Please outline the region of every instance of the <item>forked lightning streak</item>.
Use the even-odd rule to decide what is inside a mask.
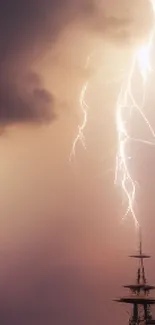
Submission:
[[[89,107],[88,106],[85,99],[87,90],[89,85],[89,80],[87,80],[82,87],[81,94],[80,92],[79,102],[83,117],[82,123],[78,125],[78,131],[76,136],[73,142],[71,152],[69,158],[70,163],[73,157],[75,157],[76,151],[76,147],[79,141],[81,142],[84,149],[86,149],[86,146],[84,132],[87,123],[87,119],[88,111]],[[85,70],[87,70],[89,66],[90,60],[93,54],[94,54],[94,50],[87,58],[85,66]]]
[[[143,109],[144,108],[146,92],[146,85],[149,73],[151,72],[150,55],[152,47],[152,44],[155,33],[155,26],[148,37],[148,42],[144,45],[134,51],[134,53],[131,68],[127,77],[121,88],[116,107],[116,125],[118,137],[118,150],[116,159],[115,180],[116,184],[120,185],[127,198],[128,204],[127,210],[125,216],[127,216],[129,212],[133,218],[136,227],[140,227],[135,211],[136,181],[133,179],[128,166],[128,162],[130,158],[126,153],[126,145],[130,142],[137,142],[151,145],[155,145],[155,132],[149,121],[146,116]],[[127,124],[130,120],[130,116],[136,109],[140,115],[145,123],[150,132],[152,139],[151,141],[131,137],[128,131]],[[75,157],[75,152],[77,144],[80,140],[84,148],[86,148],[85,139],[83,134],[87,121],[88,106],[85,100],[85,97],[89,82],[87,81],[84,85],[81,92],[79,101],[80,105],[83,115],[83,120],[82,124],[78,126],[78,132],[73,144],[70,156],[70,161],[74,155]],[[143,82],[142,97],[142,103],[139,105],[133,93],[132,88],[133,82],[135,75],[137,66]],[[153,12],[155,16],[155,0],[150,0],[152,7]],[[88,66],[90,56],[87,58],[86,69]]]
[[[72,146],[72,149],[70,154],[69,161],[71,161],[73,156],[75,156],[76,146],[79,141],[81,141],[83,147],[86,149],[85,139],[84,132],[83,134],[86,125],[87,123],[87,114],[88,106],[86,102],[85,101],[85,94],[87,90],[88,84],[88,80],[84,85],[82,89],[79,102],[80,102],[80,106],[83,114],[83,120],[81,125],[78,125],[78,132]]]
[[[146,84],[149,72],[151,71],[150,58],[150,54],[152,46],[153,39],[155,34],[155,29],[153,29],[150,34],[147,44],[136,50],[134,55],[132,64],[127,80],[126,86],[122,86],[118,99],[116,110],[116,122],[118,138],[118,151],[116,159],[115,182],[119,184],[122,188],[127,198],[128,202],[128,207],[125,216],[130,212],[134,220],[136,227],[139,227],[139,223],[136,216],[134,204],[135,204],[136,185],[136,181],[133,179],[129,170],[128,163],[130,157],[127,156],[126,151],[126,146],[129,141],[131,142],[134,141],[152,145],[155,145],[155,132],[147,118],[143,110],[145,102]],[[135,139],[129,136],[128,130],[126,126],[130,113],[135,111],[134,110],[138,111],[143,119],[151,134],[152,138],[152,142],[147,141],[142,139]],[[142,96],[143,100],[141,105],[138,104],[133,94],[132,89],[132,82],[134,78],[135,74],[136,67],[138,67],[143,83],[143,92]],[[154,2],[151,2],[153,11],[155,12]],[[123,117],[126,116],[126,118]]]

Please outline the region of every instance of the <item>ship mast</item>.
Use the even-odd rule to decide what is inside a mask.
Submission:
[[[151,305],[155,305],[155,298],[150,296],[150,291],[154,289],[155,289],[155,286],[149,285],[146,280],[144,264],[144,260],[150,258],[150,256],[148,255],[143,254],[142,247],[142,240],[141,229],[139,229],[139,249],[138,254],[129,256],[138,260],[138,268],[137,273],[136,282],[133,284],[124,285],[123,287],[129,289],[129,293],[128,296],[124,296],[118,299],[115,299],[115,301],[132,305],[132,310],[131,315],[129,321],[129,325],[144,325],[155,324],[155,321],[152,316],[151,309]]]

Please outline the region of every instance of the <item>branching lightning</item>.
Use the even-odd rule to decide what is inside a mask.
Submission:
[[[136,216],[134,204],[135,202],[136,187],[136,183],[132,177],[129,170],[128,165],[128,160],[131,158],[126,155],[126,146],[129,141],[133,141],[151,144],[151,145],[155,145],[155,133],[144,112],[143,109],[145,102],[146,84],[149,72],[151,71],[150,58],[150,54],[155,30],[153,29],[150,34],[147,44],[140,48],[135,51],[130,71],[127,80],[126,84],[123,84],[118,99],[116,110],[116,122],[118,137],[118,151],[116,159],[116,163],[115,180],[116,184],[119,181],[128,201],[128,207],[125,216],[130,212],[134,220],[136,227],[139,226],[139,223]],[[149,130],[153,139],[152,142],[146,141],[142,139],[136,139],[132,138],[129,134],[126,126],[128,114],[132,112],[135,108],[138,111],[143,119]],[[141,75],[143,83],[143,98],[142,105],[138,104],[133,94],[132,89],[132,82],[135,74],[135,70],[137,66]],[[155,14],[155,6],[152,0],[151,2],[153,10]],[[124,114],[127,117],[124,120]]]
[[[87,116],[88,106],[85,100],[85,96],[88,86],[88,81],[87,81],[82,88],[79,101],[80,103],[81,111],[82,109],[83,119],[82,124],[78,125],[78,131],[77,135],[74,140],[72,147],[71,153],[70,154],[69,161],[71,161],[73,156],[75,156],[75,152],[76,148],[78,142],[81,141],[83,147],[86,149],[85,137],[83,132],[84,132],[85,127],[87,123]]]
[[[151,145],[155,145],[155,132],[149,121],[146,116],[143,109],[144,108],[146,93],[146,85],[149,73],[151,72],[150,55],[151,52],[153,39],[155,35],[155,26],[148,37],[148,42],[144,45],[134,51],[133,59],[130,70],[127,76],[123,82],[119,95],[116,107],[116,125],[118,137],[118,150],[116,158],[115,180],[115,184],[120,185],[123,190],[127,199],[128,205],[125,215],[126,216],[130,213],[135,223],[136,227],[140,227],[135,211],[136,181],[133,179],[128,166],[128,162],[130,158],[126,153],[126,147],[129,142],[137,142]],[[138,111],[150,132],[152,139],[152,141],[141,139],[131,137],[128,131],[127,124],[130,114],[136,110]],[[76,146],[80,140],[85,150],[86,148],[84,133],[84,130],[86,126],[87,122],[88,106],[85,99],[87,90],[88,89],[89,81],[86,81],[82,88],[79,100],[83,116],[82,124],[78,126],[78,132],[76,137],[73,143],[71,152],[70,157],[70,161],[75,154]],[[132,90],[133,82],[135,75],[137,66],[143,82],[142,101],[141,105],[139,105],[134,95]],[[155,0],[147,0],[151,2],[152,9],[155,16]],[[87,59],[85,68],[87,69],[88,67],[91,55]]]
[[[85,141],[84,130],[86,126],[87,122],[88,108],[89,108],[87,104],[85,99],[87,90],[89,85],[89,80],[87,80],[82,87],[79,99],[79,102],[83,117],[82,123],[78,125],[78,132],[74,140],[72,145],[72,149],[70,155],[69,160],[71,163],[72,158],[75,157],[76,149],[76,147],[79,141],[80,141],[84,149],[86,149],[86,145]],[[93,54],[92,52],[92,54],[88,56],[86,62],[85,66],[85,70],[87,70],[88,69],[90,60]]]

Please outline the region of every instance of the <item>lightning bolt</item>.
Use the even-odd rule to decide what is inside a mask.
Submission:
[[[78,125],[78,132],[73,142],[72,148],[69,159],[70,163],[73,157],[75,157],[76,149],[76,147],[79,141],[81,141],[83,147],[86,149],[86,145],[85,141],[84,130],[87,123],[87,116],[88,106],[85,100],[85,96],[88,86],[88,80],[83,86],[81,92],[79,101],[80,103],[81,111],[82,109],[83,119],[82,124]]]
[[[149,73],[152,71],[150,61],[150,55],[152,47],[153,39],[155,35],[155,25],[149,36],[147,43],[134,51],[132,62],[129,73],[123,82],[118,98],[116,108],[116,126],[118,138],[118,149],[116,158],[115,179],[115,184],[120,185],[127,199],[128,204],[126,212],[124,218],[130,213],[135,223],[136,228],[140,226],[135,212],[136,182],[132,177],[130,170],[128,166],[128,163],[131,158],[126,153],[126,148],[128,143],[133,142],[141,143],[155,146],[155,132],[145,114],[144,109],[146,94],[146,85],[148,78]],[[82,123],[78,127],[78,132],[73,142],[72,148],[69,160],[71,161],[76,152],[76,147],[79,141],[81,142],[83,147],[86,149],[86,145],[85,141],[84,132],[87,122],[88,112],[88,106],[85,99],[87,90],[89,85],[88,79],[84,84],[81,91],[79,100],[82,113],[83,117]],[[146,125],[150,132],[152,139],[152,141],[141,139],[131,137],[128,131],[127,124],[130,119],[131,113],[135,111],[135,110],[139,113]],[[135,75],[137,66],[143,82],[143,93],[141,106],[137,101],[134,95],[132,90],[133,86],[133,82]],[[155,0],[147,0],[151,3],[154,16],[155,14]],[[87,59],[85,68],[87,70],[92,53]]]
[[[88,111],[89,107],[85,100],[86,96],[86,94],[89,84],[89,80],[87,80],[82,87],[79,99],[79,102],[83,117],[82,122],[82,123],[78,125],[78,131],[76,136],[73,142],[72,147],[69,158],[69,162],[71,162],[73,157],[75,157],[76,151],[76,147],[79,141],[82,145],[85,150],[87,149],[86,145],[84,133],[84,130],[86,126],[88,117]],[[87,70],[89,66],[90,60],[93,54],[94,54],[94,50],[87,58],[85,66],[85,70]]]
[[[150,53],[152,48],[152,44],[155,33],[155,27],[151,32],[147,43],[143,46],[135,51],[132,62],[131,68],[127,77],[127,81],[123,83],[120,93],[118,97],[117,105],[116,110],[116,123],[118,138],[118,151],[116,159],[115,179],[115,183],[121,186],[126,196],[128,203],[127,210],[125,214],[126,217],[130,211],[136,226],[139,228],[139,223],[135,211],[136,181],[133,179],[128,166],[128,162],[130,158],[126,153],[126,147],[129,142],[139,142],[152,145],[155,145],[155,132],[153,128],[147,118],[143,110],[145,102],[146,92],[146,84],[148,76],[151,71],[150,58]],[[146,141],[142,139],[137,139],[130,137],[127,126],[128,119],[128,115],[132,113],[136,109],[143,119],[152,136],[152,141]],[[137,67],[140,73],[143,83],[143,98],[141,106],[137,102],[132,91],[132,83],[135,75],[135,71]],[[155,4],[152,0],[151,3],[153,11],[155,15]]]

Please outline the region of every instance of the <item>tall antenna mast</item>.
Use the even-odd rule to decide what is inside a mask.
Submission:
[[[142,233],[140,225],[139,227],[139,252],[141,256],[142,254]]]
[[[135,258],[139,260],[139,266],[138,266],[136,282],[135,284],[124,285],[124,289],[125,288],[129,289],[129,293],[128,296],[125,296],[115,300],[115,301],[124,303],[132,305],[132,310],[131,315],[129,321],[129,325],[144,325],[155,324],[155,320],[152,317],[151,309],[151,305],[155,305],[155,299],[154,297],[150,297],[150,291],[154,289],[155,289],[155,286],[149,285],[146,280],[145,274],[144,263],[144,259],[150,258],[150,256],[148,255],[143,254],[142,247],[142,235],[141,228],[139,228],[139,249],[138,254],[129,256]]]

